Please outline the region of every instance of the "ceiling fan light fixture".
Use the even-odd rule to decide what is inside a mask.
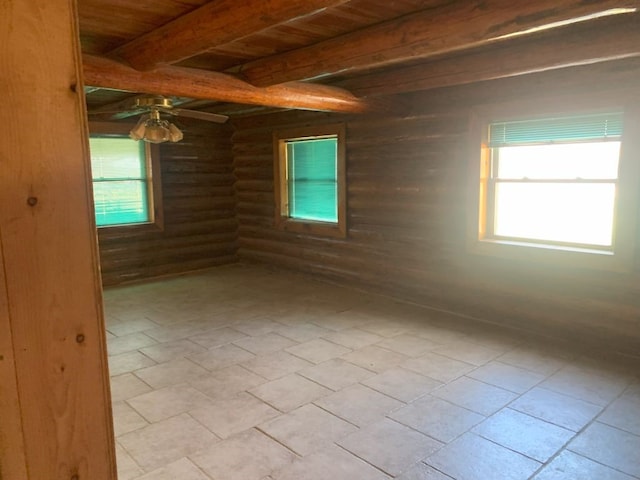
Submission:
[[[136,141],[141,140],[152,143],[162,143],[168,141],[177,142],[183,139],[183,133],[173,124],[160,118],[160,114],[158,110],[153,110],[150,115],[146,115],[140,118],[136,125],[130,132],[130,137]]]
[[[172,123],[169,123],[169,140],[172,142],[177,142],[183,139],[183,132],[177,127]]]
[[[146,128],[145,124],[149,117],[148,115],[142,115],[136,125],[131,129],[129,136],[134,140],[138,141],[144,138]]]
[[[168,126],[168,122],[164,121],[156,122],[150,119],[147,123],[143,140],[152,143],[161,143],[169,140],[170,132]]]

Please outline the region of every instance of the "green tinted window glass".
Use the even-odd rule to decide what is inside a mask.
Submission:
[[[291,141],[287,141],[287,157],[289,216],[294,218],[336,223],[338,219],[337,205],[338,193],[337,170],[337,137]]]
[[[148,222],[150,220],[147,190],[145,150],[144,144],[127,138],[117,138],[98,137],[90,139],[91,160],[96,220],[97,226],[117,225]]]
[[[622,136],[623,118],[622,112],[609,113],[525,120],[520,121],[500,122],[492,123],[489,127],[489,144],[494,147],[498,146],[524,144],[536,144],[598,140],[617,140]]]

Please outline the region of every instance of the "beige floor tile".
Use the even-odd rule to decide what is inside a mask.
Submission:
[[[409,402],[434,390],[444,384],[440,382],[411,371],[399,367],[390,369],[382,373],[361,381],[361,383],[389,396],[404,402]]]
[[[322,317],[313,321],[317,325],[330,330],[339,331],[364,325],[372,321],[372,317],[362,312],[351,309],[345,311]]]
[[[356,350],[376,343],[385,339],[384,337],[356,328],[349,328],[324,335],[323,338],[337,344]]]
[[[244,320],[234,323],[233,328],[247,335],[254,336],[258,336],[265,335],[272,332],[277,332],[278,328],[282,328],[282,324],[276,322],[267,318],[261,317],[263,318],[255,318]]]
[[[116,376],[135,371],[147,367],[157,364],[153,360],[138,352],[130,352],[114,356],[110,356],[108,360],[109,364],[109,371],[111,376]]]
[[[116,437],[121,435],[144,427],[149,423],[125,402],[114,402],[112,405],[113,420],[114,426],[114,432]]]
[[[145,331],[145,334],[159,342],[168,342],[183,339],[202,334],[213,327],[210,323],[197,319],[173,324],[151,329]]]
[[[532,480],[585,480],[589,479],[598,480],[634,480],[629,476],[569,451],[563,451],[536,475]]]
[[[207,396],[195,389],[185,384],[179,384],[160,389],[129,399],[128,404],[132,407],[149,422],[157,422],[191,410],[211,404],[211,399]]]
[[[598,421],[640,436],[640,400],[628,395],[623,395],[612,403],[598,418]]]
[[[119,324],[113,325],[108,328],[108,331],[114,335],[119,337],[133,333],[142,332],[142,331],[158,327],[159,325],[152,321],[145,318],[129,321],[123,321]]]
[[[228,344],[210,349],[205,352],[188,356],[188,359],[211,371],[227,367],[253,359],[255,355],[243,349],[232,344]]]
[[[300,370],[298,374],[335,391],[354,384],[375,374],[370,371],[362,368],[340,359],[332,359],[311,367]]]
[[[229,480],[261,480],[272,473],[292,464],[296,457],[294,453],[255,429],[252,429],[223,441],[206,450],[191,456],[192,461],[201,468],[214,479]]]
[[[511,408],[573,431],[579,431],[593,419],[603,409],[599,406],[548,390],[536,387],[519,398],[510,405]]]
[[[458,317],[313,281],[309,277],[256,266],[234,265],[192,275],[105,291],[111,353],[125,352],[110,357],[115,429],[131,452],[118,445],[121,479],[250,480],[383,480],[391,477],[366,461],[392,469],[398,480],[510,480],[520,478],[558,449],[563,437],[584,430],[569,448],[583,452],[562,451],[547,468],[541,469],[536,480],[631,480],[619,468],[635,468],[640,397],[637,369],[607,355],[578,354],[570,343],[528,338],[529,343],[517,346],[521,338],[511,332]],[[430,452],[441,446],[436,440],[451,442],[444,450],[454,467],[447,473],[411,450],[426,438]],[[350,439],[368,461],[330,443]],[[515,395],[522,395],[488,419],[468,408],[489,414]],[[253,395],[259,391],[290,413],[285,414]],[[282,444],[257,430],[262,428],[305,456],[300,458]],[[214,452],[200,467],[189,457]],[[375,421],[361,429],[324,409],[328,408],[360,425]],[[159,422],[150,425],[131,404]],[[374,440],[352,440],[367,431]],[[281,349],[298,348],[295,342],[307,343],[293,354]],[[227,437],[221,449],[215,431]],[[379,423],[392,431],[371,431]],[[198,358],[210,371],[188,358]]]
[[[270,380],[274,380],[308,367],[313,366],[313,363],[307,361],[283,351],[263,356],[259,356],[246,362],[242,362],[241,366],[253,372]]]
[[[272,438],[283,444],[301,456],[307,455],[323,449],[332,443],[357,430],[357,427],[350,424],[312,404],[307,404],[287,414],[282,415],[259,426],[258,428]]]
[[[256,355],[265,355],[282,350],[288,347],[292,347],[298,343],[276,333],[271,332],[263,335],[244,338],[233,342],[237,346],[242,348]]]
[[[184,357],[188,355],[204,352],[205,348],[186,339],[180,339],[139,349],[144,354],[155,361],[160,363]]]
[[[442,442],[448,443],[469,430],[484,420],[484,416],[435,397],[428,395],[390,414],[389,417],[395,420]]]
[[[187,359],[178,359],[138,370],[134,374],[151,386],[156,389],[176,384],[200,380],[206,377],[209,373],[207,370]]]
[[[497,358],[498,361],[539,373],[543,375],[548,375],[552,374],[567,364],[568,362],[567,358],[563,357],[561,353],[553,353],[541,349],[537,349],[531,346],[520,346],[512,350]]]
[[[599,375],[573,365],[564,367],[539,385],[542,387],[598,405],[605,406],[622,393],[628,385],[628,380],[622,377],[608,376],[607,377]]]
[[[328,341],[323,339],[318,338],[313,340],[296,345],[286,349],[287,352],[310,362],[317,364],[349,353],[351,350],[347,348]]]
[[[633,399],[636,401],[640,402],[640,383],[633,383],[626,389],[623,395],[624,397],[628,397]]]
[[[246,337],[247,335],[232,328],[228,327],[222,327],[207,330],[198,334],[189,337],[189,340],[207,349],[221,346]]]
[[[401,366],[405,368],[439,381],[446,383],[451,381],[469,372],[475,368],[473,365],[437,354],[429,352],[421,357],[405,361]]]
[[[568,449],[583,456],[632,476],[640,477],[640,437],[601,423],[595,422],[578,435],[570,444]]]
[[[315,404],[341,418],[357,426],[362,427],[375,422],[381,419],[386,415],[404,406],[404,403],[387,396],[365,386],[359,384],[348,387],[330,395],[316,400]]]
[[[236,394],[267,382],[268,380],[238,365],[235,365],[214,371],[209,376],[202,380],[192,382],[192,386],[213,399],[225,398]]]
[[[318,384],[296,374],[289,375],[269,382],[251,389],[250,393],[261,399],[270,405],[281,411],[287,412],[322,397],[332,393],[332,391]]]
[[[372,345],[360,349],[345,355],[342,358],[347,361],[354,364],[377,373],[380,373],[398,365],[408,359],[407,356]]]
[[[191,416],[204,425],[221,438],[227,438],[267,421],[279,415],[278,411],[251,395],[243,392],[236,395],[217,399],[207,406],[195,409],[190,412]]]
[[[409,469],[416,463],[430,455],[441,447],[441,443],[390,419],[385,419],[368,426],[355,433],[348,436],[337,443],[347,450],[379,468],[391,476],[396,476]]]
[[[300,323],[302,324],[288,325],[278,328],[277,333],[296,342],[305,342],[329,334],[331,331],[311,323]],[[277,321],[285,323],[280,316]]]
[[[485,364],[504,353],[504,351],[495,350],[472,342],[462,340],[458,340],[452,343],[432,349],[432,352],[474,365],[480,366]]]
[[[499,480],[527,480],[542,464],[520,454],[507,449],[471,433],[466,433],[431,456],[426,460],[427,464],[448,475],[458,480],[472,480],[501,478]],[[499,471],[499,477],[496,476]]]
[[[463,340],[482,345],[491,349],[503,352],[509,351],[518,346],[524,343],[520,333],[502,328],[496,325],[491,326],[483,323],[478,323],[475,328],[473,333],[462,338]]]
[[[111,389],[111,396],[112,402],[119,402],[139,395],[151,391],[152,388],[130,372],[122,375],[111,377],[110,381]]]
[[[452,478],[436,470],[432,467],[420,462],[412,468],[398,477],[396,476],[397,480],[452,480]]]
[[[200,469],[187,458],[183,458],[171,463],[166,466],[144,475],[136,480],[210,480],[210,477],[204,474],[201,469]]]
[[[512,392],[466,377],[461,377],[438,389],[433,391],[432,395],[486,416],[491,415],[518,397]]]
[[[412,332],[421,337],[439,344],[447,344],[452,343],[464,337],[464,334],[456,330],[441,327],[426,323],[413,329]]]
[[[545,379],[544,375],[521,368],[495,361],[493,361],[468,373],[467,376],[486,383],[491,384],[516,393],[524,393]]]
[[[418,357],[431,350],[440,346],[439,344],[423,338],[410,334],[402,334],[392,338],[388,338],[378,343],[377,346],[403,354],[409,357]]]
[[[371,333],[387,338],[395,337],[407,332],[411,329],[410,325],[398,322],[391,318],[388,318],[384,320],[378,320],[364,324],[360,328]]]
[[[544,463],[564,446],[576,433],[511,409],[506,408],[494,415],[473,429],[474,433],[505,447]]]
[[[119,437],[119,442],[145,471],[149,471],[159,468],[183,457],[192,455],[205,448],[219,441],[217,437],[187,414],[181,415],[156,423]]]
[[[274,480],[388,480],[392,478],[338,446],[331,446],[326,449],[315,454],[296,460],[292,465],[277,472],[273,476]]]
[[[137,478],[144,473],[140,467],[126,451],[123,447],[116,443],[116,450],[115,448],[117,466],[118,480],[131,480]]]

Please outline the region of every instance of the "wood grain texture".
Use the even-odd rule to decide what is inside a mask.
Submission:
[[[256,87],[230,75],[189,68],[170,66],[158,68],[152,72],[140,72],[123,64],[106,58],[84,55],[83,60],[85,83],[90,86],[174,96],[179,96],[285,108],[293,108],[342,112],[362,112],[375,108],[375,103],[360,99],[345,90],[336,87],[299,83],[292,83],[262,88]]]
[[[640,56],[640,14],[630,14],[600,19],[570,26],[535,39],[526,38],[513,40],[507,44],[434,60],[417,65],[355,77],[335,84],[360,96],[389,95],[471,83],[556,69]]]
[[[27,479],[27,470],[18,385],[16,375],[15,358],[9,311],[7,286],[4,275],[4,264],[0,255],[0,412],[3,412],[0,416],[0,479]]]
[[[634,8],[638,6],[635,0],[601,0],[597,2],[581,0],[539,0],[535,2],[515,2],[508,0],[477,0],[465,2],[455,2],[439,7],[408,15],[329,39],[306,47],[260,59],[244,64],[241,68],[242,75],[252,84],[258,86],[274,85],[285,82],[307,80],[348,73],[441,55],[502,41],[546,28],[554,28],[581,18],[587,18],[615,8],[627,7]]]
[[[638,98],[636,62],[613,62],[606,73],[601,65],[583,67],[409,95],[405,99],[415,106],[413,115],[405,117],[349,116],[347,120],[348,236],[343,240],[281,231],[274,227],[273,179],[267,175],[272,166],[271,131],[293,126],[331,123],[335,115],[306,112],[288,112],[238,119],[233,137],[239,224],[239,255],[241,260],[263,262],[316,274],[329,279],[525,330],[603,345],[634,354],[640,346],[640,263],[629,273],[623,274],[474,256],[466,253],[468,122],[474,106],[481,103],[507,102],[533,95],[532,103],[585,108],[572,97],[575,92],[591,94],[595,97],[629,89],[628,98]],[[636,259],[640,254],[640,244],[636,242]],[[629,120],[630,129],[638,122]]]
[[[240,2],[233,0],[216,0],[188,13],[114,50],[110,55],[122,58],[137,70],[149,70],[162,63],[169,64],[197,55],[211,48],[254,34],[274,25],[286,23],[290,20],[341,4],[348,0],[306,0],[302,2],[295,0],[247,0]]]
[[[183,141],[173,144],[161,144],[159,161],[162,183],[164,229],[128,227],[99,229],[99,239],[102,277],[104,285],[111,285],[158,276],[177,274],[237,261],[237,222],[235,218],[235,197],[230,136],[233,129],[228,125],[217,125],[191,120],[183,122],[185,137]]]
[[[116,478],[113,433],[95,229],[92,214],[87,130],[81,77],[75,2],[68,0],[7,0],[0,3],[0,71],[12,73],[0,76],[5,108],[0,111],[3,134],[0,150],[3,165],[0,195],[0,229],[5,285],[0,292],[10,327],[13,355],[9,352],[9,362],[14,361],[27,475],[21,466],[21,438],[17,437],[8,454],[17,463],[9,464],[8,480],[73,479],[112,480]],[[0,394],[5,405],[7,394],[11,402],[11,385],[7,393],[4,382]],[[6,332],[7,318],[0,323]]]

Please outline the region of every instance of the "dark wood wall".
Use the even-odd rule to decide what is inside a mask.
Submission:
[[[604,65],[497,81],[406,96],[402,99],[414,107],[411,113],[400,117],[352,116],[306,112],[286,112],[236,120],[233,146],[239,228],[239,256],[242,260],[262,262],[311,273],[424,304],[523,329],[573,338],[610,342],[622,351],[636,352],[640,344],[640,270],[637,265],[631,274],[606,273],[473,256],[466,253],[465,240],[468,203],[468,185],[469,119],[473,106],[529,97],[559,101],[579,92],[597,96],[638,84],[638,64],[612,63]],[[347,239],[325,238],[282,231],[274,227],[272,132],[275,128],[344,121],[347,127],[348,233]]]
[[[183,121],[185,139],[177,143],[165,143],[160,146],[160,163],[163,203],[164,228],[160,230],[145,228],[100,228],[98,233],[103,284],[109,285],[152,277],[182,273],[236,261],[237,221],[235,215],[234,181],[231,146],[232,126],[193,121]]]

